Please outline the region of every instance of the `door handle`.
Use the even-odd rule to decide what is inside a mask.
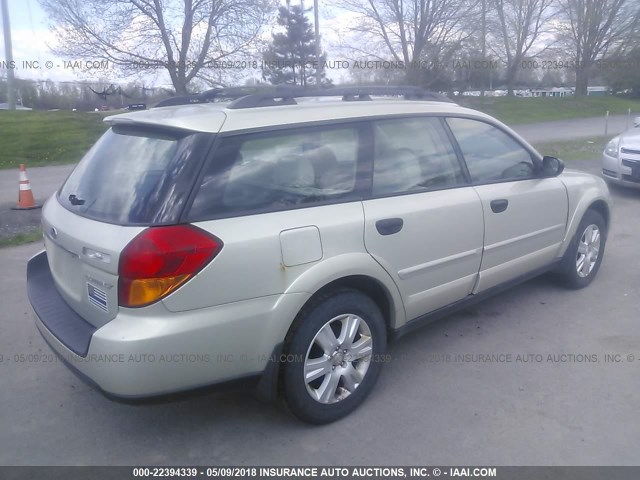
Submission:
[[[490,202],[490,204],[491,208],[494,213],[501,213],[505,211],[507,209],[508,205],[508,200],[506,199],[498,199]]]
[[[397,233],[402,230],[403,224],[403,218],[390,218],[377,221],[376,226],[377,231],[383,236],[390,235]]]

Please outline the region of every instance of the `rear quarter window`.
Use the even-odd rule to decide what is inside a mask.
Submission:
[[[290,209],[324,202],[348,200],[356,197],[356,183],[359,146],[359,132],[356,126],[330,128],[302,128],[290,133],[274,132],[238,135],[223,139],[203,177],[188,216],[191,221],[247,213]]]

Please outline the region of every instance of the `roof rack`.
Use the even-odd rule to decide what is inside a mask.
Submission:
[[[159,102],[155,107],[206,103],[220,101],[232,101],[226,108],[233,109],[240,109],[282,105],[297,105],[295,98],[303,98],[341,96],[343,101],[370,101],[372,96],[400,96],[408,100],[421,100],[447,102],[453,103],[449,98],[439,93],[412,86],[360,86],[317,88],[312,88],[285,86],[261,86],[257,87],[243,87],[221,88],[212,89],[199,94],[174,97]]]
[[[229,88],[217,88],[208,90],[198,94],[172,97],[161,101],[154,106],[154,108],[168,106],[195,104],[199,104],[220,101],[229,101],[260,92],[261,89],[254,87],[233,87]]]
[[[292,105],[297,104],[294,98],[341,96],[343,101],[370,101],[372,96],[401,96],[408,100],[422,100],[446,102],[453,103],[450,99],[440,93],[428,91],[419,87],[407,86],[356,86],[350,87],[315,88],[311,89],[300,87],[277,87],[272,91],[268,92],[254,93],[234,100],[226,107],[230,109],[240,109],[282,105]]]

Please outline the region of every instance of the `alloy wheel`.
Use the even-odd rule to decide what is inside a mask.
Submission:
[[[335,317],[328,321],[316,334],[308,348],[304,365],[304,381],[308,392],[314,400],[324,404],[336,403],[348,397],[359,387],[368,371],[370,365],[373,342],[371,330],[364,319],[354,314],[344,314]]]
[[[579,241],[576,258],[576,268],[578,275],[583,278],[588,276],[592,271],[597,261],[600,249],[600,241],[601,235],[598,226],[594,224],[590,224],[584,231]]]

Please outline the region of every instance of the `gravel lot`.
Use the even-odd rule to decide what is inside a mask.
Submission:
[[[579,291],[564,291],[544,276],[421,330],[391,346],[392,357],[370,399],[350,417],[329,426],[313,427],[300,423],[276,406],[261,402],[244,392],[212,393],[175,402],[133,406],[112,402],[80,381],[60,363],[43,363],[50,351],[37,332],[25,290],[25,261],[41,248],[34,244],[0,250],[0,261],[4,274],[0,279],[0,405],[4,406],[0,424],[0,465],[265,464],[378,465],[382,464],[533,465],[632,465],[638,463],[640,390],[639,282],[636,267],[637,233],[640,229],[639,192],[616,189],[613,225],[600,275],[589,288]],[[598,162],[572,162],[570,166],[597,172]],[[502,361],[481,361],[479,355],[501,355]]]

